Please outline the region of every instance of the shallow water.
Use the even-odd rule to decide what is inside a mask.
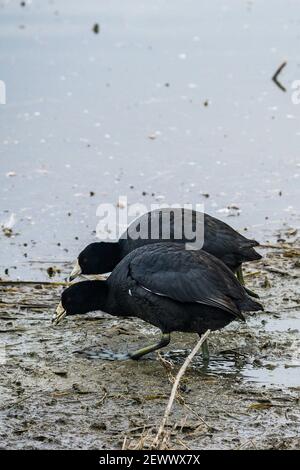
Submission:
[[[129,203],[142,202],[149,207],[151,203],[203,203],[208,212],[263,240],[269,238],[286,223],[292,226],[299,225],[300,132],[299,128],[300,106],[292,103],[291,83],[300,77],[298,56],[300,11],[296,2],[274,0],[271,6],[257,2],[202,1],[172,2],[119,1],[114,2],[78,1],[43,2],[38,0],[21,7],[20,2],[2,1],[0,5],[0,41],[1,77],[7,88],[7,105],[0,105],[1,212],[0,221],[4,224],[15,213],[14,238],[3,238],[0,265],[2,278],[7,267],[11,278],[41,279],[47,277],[45,268],[54,263],[59,267],[61,262],[73,260],[80,249],[93,239],[97,223],[96,208],[101,203],[116,203],[120,195],[127,195]],[[288,90],[284,94],[270,79],[283,60],[289,61],[279,78]],[[229,217],[226,211],[229,205],[240,207],[230,212],[241,215]],[[99,35],[91,31],[94,23],[100,23]]]

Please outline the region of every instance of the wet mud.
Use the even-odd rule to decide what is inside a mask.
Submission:
[[[122,354],[153,341],[158,333],[154,328],[136,319],[119,319],[100,312],[68,319],[56,327],[51,326],[51,317],[64,285],[51,280],[47,283],[2,281],[0,285],[1,388],[0,421],[0,449],[93,449],[150,448],[164,413],[174,377],[186,356],[197,340],[196,335],[173,333],[170,345],[158,354],[151,354],[140,361],[124,360],[112,360],[112,352]],[[266,311],[248,315],[246,324],[236,323],[210,335],[209,342],[211,357],[209,364],[204,364],[201,355],[196,356],[183,379],[167,427],[168,437],[167,448],[180,449],[299,449],[299,394],[300,390],[299,325],[300,302],[299,295],[299,240],[292,243],[279,243],[261,249],[264,260],[246,265],[245,278],[248,286],[259,294]],[[95,352],[93,359],[75,351]],[[71,266],[65,265],[61,271],[67,275]]]

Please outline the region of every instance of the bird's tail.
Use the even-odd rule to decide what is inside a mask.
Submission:
[[[255,246],[259,246],[259,243],[255,240],[247,240],[247,241],[242,248],[242,250],[244,261],[250,261],[259,260],[263,257],[254,249]]]
[[[246,295],[244,300],[241,306],[242,311],[257,311],[264,310],[264,308],[262,304],[254,300],[247,295]]]

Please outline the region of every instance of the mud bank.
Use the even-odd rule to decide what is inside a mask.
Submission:
[[[110,361],[100,358],[90,360],[73,351],[85,349],[123,351],[151,342],[158,332],[139,320],[120,320],[100,312],[68,320],[58,327],[51,327],[50,320],[62,289],[60,284],[18,283],[8,281],[0,284],[1,295],[0,310],[1,366],[0,449],[94,449],[149,448],[162,418],[170,392],[172,379],[186,355],[198,339],[193,335],[174,334],[171,344],[159,356],[154,354],[140,361]],[[236,323],[219,332],[212,333],[209,340],[212,357],[208,368],[203,365],[201,355],[196,358],[184,377],[168,426],[169,436],[167,447],[178,449],[271,449],[292,449],[300,447],[299,426],[299,394],[300,390],[299,331],[299,240],[292,244],[278,244],[262,250],[265,256],[264,261],[246,266],[247,285],[260,294],[266,310],[249,316],[245,325]]]

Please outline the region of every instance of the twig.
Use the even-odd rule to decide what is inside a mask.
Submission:
[[[296,277],[292,275],[289,272],[280,270],[278,269],[266,266],[264,266],[263,269],[264,270],[268,271],[272,273],[281,275],[282,276],[287,276]]]
[[[293,248],[294,248],[293,244],[291,243],[276,243],[278,244],[270,243],[264,243],[266,244],[261,244],[260,243],[259,248],[267,248],[282,249],[289,250]],[[295,247],[296,248],[294,249],[298,249],[298,247]]]
[[[41,281],[10,281],[0,280],[0,285],[38,285],[55,286],[69,286],[70,284],[71,283],[65,282],[61,282]]]
[[[176,394],[180,381],[186,370],[188,366],[191,362],[193,358],[197,353],[204,342],[210,334],[210,330],[207,330],[204,335],[202,335],[200,339],[183,364],[180,369],[175,379],[167,406],[160,426],[154,441],[154,445],[157,446],[157,445],[166,425],[169,415],[171,411]]]
[[[286,65],[288,63],[285,61],[279,66],[272,78],[273,82],[284,92],[286,92],[286,88],[278,81],[278,77],[281,72]]]
[[[244,277],[249,277],[256,276],[261,274],[261,271],[254,271],[250,272],[243,274]]]
[[[1,407],[1,410],[10,409],[27,400],[33,396],[34,395],[33,393],[16,401],[12,403],[7,406],[5,406]]]
[[[38,309],[42,309],[49,308],[49,305],[47,304],[33,304],[20,303],[8,302],[4,302],[0,301],[0,308],[16,308],[18,307],[23,308]]]
[[[165,368],[167,372],[169,381],[170,381],[173,385],[175,381],[175,377],[172,373],[173,368],[174,370],[174,365],[171,361],[167,361],[161,354],[162,353],[158,352],[158,359],[162,364]],[[212,429],[212,427],[208,425],[204,419],[186,403],[184,397],[177,392],[180,403],[187,409],[191,412],[190,413],[197,417],[208,429]]]
[[[122,450],[126,450],[127,438],[127,436],[125,435],[122,446]]]

